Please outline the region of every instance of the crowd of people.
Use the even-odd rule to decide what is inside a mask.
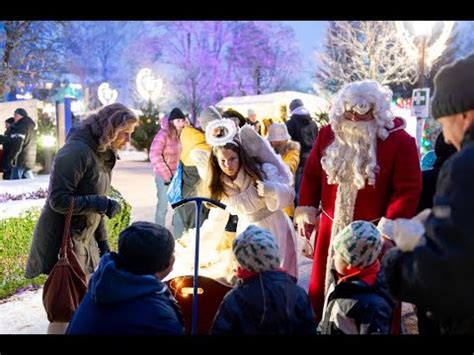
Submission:
[[[233,288],[223,299],[209,332],[217,334],[400,334],[401,302],[415,304],[421,334],[474,334],[474,288],[469,286],[474,274],[471,255],[474,251],[472,215],[474,196],[470,172],[474,167],[474,92],[471,85],[474,78],[474,54],[442,68],[435,77],[431,114],[443,127],[436,144],[436,161],[432,170],[422,172],[416,140],[405,131],[405,119],[393,116],[390,107],[393,92],[376,81],[364,80],[345,84],[334,97],[329,115],[331,124],[319,129],[301,99],[290,102],[290,119],[285,122],[272,121],[267,125],[257,119],[255,111],[249,109],[247,118],[233,109],[222,112],[211,105],[200,114],[194,126],[180,108],[175,107],[163,121],[148,152],[155,176],[158,203],[155,222],[135,222],[121,232],[117,252],[110,250],[103,218],[113,218],[120,210],[120,205],[106,195],[117,152],[128,141],[138,122],[134,113],[121,104],[109,105],[84,120],[55,156],[47,200],[36,226],[26,270],[27,278],[49,273],[57,259],[69,196],[75,199],[71,229],[73,248],[89,280],[87,292],[69,324],[51,324],[51,332],[74,334],[185,334],[183,315],[165,281],[175,262],[175,240],[180,242],[196,229],[194,205],[185,205],[175,210],[172,217],[172,232],[165,227],[169,189],[179,168],[183,177],[177,182],[183,198],[199,196],[223,202],[225,211],[206,204],[200,219],[210,232],[201,237],[214,239],[217,250],[230,250],[232,257],[227,272]],[[18,109],[1,142],[11,150],[11,178],[28,178],[32,153],[25,147],[36,139],[30,133],[30,120],[24,110]],[[297,284],[299,252],[313,260],[308,291]],[[301,242],[310,247],[300,250]]]

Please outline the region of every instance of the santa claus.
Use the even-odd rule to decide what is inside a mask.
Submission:
[[[305,166],[299,196],[298,206],[295,211],[294,220],[301,235],[305,235],[308,225],[314,225],[317,229],[312,273],[309,286],[309,293],[318,321],[321,319],[327,282],[332,260],[331,238],[354,220],[363,220],[377,223],[382,216],[390,219],[401,218],[411,218],[415,214],[421,191],[421,172],[416,142],[404,129],[406,125],[404,120],[393,116],[390,110],[392,92],[375,81],[366,80],[346,84],[336,95],[330,114],[330,125],[321,129]]]

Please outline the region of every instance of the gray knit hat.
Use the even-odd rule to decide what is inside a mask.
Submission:
[[[261,228],[254,225],[249,225],[246,230],[237,236],[233,242],[233,251],[240,266],[249,271],[256,272],[277,269],[280,265],[280,253],[274,237],[271,232],[266,229]]]
[[[333,246],[335,253],[340,255],[348,264],[354,267],[365,268],[369,266],[377,260],[382,248],[382,241],[380,232],[373,223],[362,221],[354,221],[334,237]]]
[[[222,119],[222,117],[217,109],[213,106],[210,106],[200,114],[199,119],[200,125],[202,130],[206,132],[207,125],[211,122],[215,120]]]
[[[442,67],[434,78],[434,92],[431,104],[432,112],[432,116],[436,119],[443,117],[465,112],[474,109],[474,53],[468,57]]]

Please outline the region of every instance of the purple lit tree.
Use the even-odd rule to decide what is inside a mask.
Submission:
[[[232,42],[228,51],[227,60],[232,64],[232,78],[236,85],[239,94],[244,95],[260,94],[292,88],[296,84],[293,78],[301,66],[301,56],[298,50],[297,43],[294,32],[291,27],[283,25],[277,22],[264,22],[251,21],[247,22],[237,22],[232,25]]]
[[[175,91],[179,98],[177,104],[181,104],[190,114],[194,120],[201,110],[208,105],[213,104],[224,96],[231,92],[227,65],[225,59],[225,51],[230,39],[228,22],[218,21],[202,21],[196,22],[182,21],[156,23],[161,32],[158,37],[162,43],[163,59],[172,69],[173,74],[169,84],[175,86]]]
[[[295,36],[291,29],[275,22],[201,21],[197,22],[183,21],[175,21],[157,24],[161,31],[160,40],[164,61],[173,68],[173,77],[170,84],[175,86],[175,90],[184,108],[191,113],[193,120],[206,105],[214,104],[225,96],[259,94],[292,88],[292,79],[300,66],[300,56],[296,46]]]

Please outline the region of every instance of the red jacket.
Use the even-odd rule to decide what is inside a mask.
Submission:
[[[404,130],[395,130],[404,122],[396,117],[394,129],[385,140],[377,139],[377,160],[380,170],[376,178],[375,186],[366,185],[363,189],[358,191],[354,212],[353,220],[362,220],[371,221],[384,217],[391,219],[398,218],[412,218],[415,214],[421,192],[421,172],[418,153],[415,139]],[[332,226],[332,222],[325,213],[332,217],[334,216],[337,185],[328,185],[326,172],[322,169],[321,158],[325,150],[332,142],[334,138],[334,134],[329,124],[321,129],[305,166],[299,193],[298,206],[310,206],[318,208],[320,203],[322,208],[325,212],[321,214],[321,219],[315,246],[313,267],[308,292],[314,307],[316,318],[320,320],[322,314],[324,299],[324,287],[327,258]]]

